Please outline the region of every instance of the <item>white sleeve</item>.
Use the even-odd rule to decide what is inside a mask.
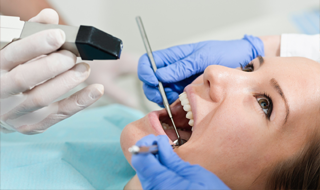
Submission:
[[[320,62],[320,34],[314,35],[294,34],[282,34],[281,37],[281,41],[280,56],[283,57],[290,57],[295,56],[304,57]]]

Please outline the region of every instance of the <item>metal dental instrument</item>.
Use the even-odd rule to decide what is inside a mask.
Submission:
[[[178,146],[182,145],[183,144],[188,141],[181,138],[175,125],[171,112],[167,98],[164,88],[161,82],[159,80],[159,90],[162,97],[163,103],[166,110],[172,123],[176,134],[178,139],[174,141],[174,144]],[[156,64],[155,63],[150,45],[144,28],[142,21],[140,16],[137,16],[136,19],[140,32],[146,50],[154,72],[156,72],[157,68]]]
[[[150,153],[155,154],[158,152],[158,147],[157,145],[147,146],[140,146],[140,147],[136,145],[134,145],[127,150],[132,154],[146,154]],[[173,149],[176,145],[171,145]]]
[[[69,50],[79,57],[79,56],[84,60],[110,60],[119,59],[120,57],[123,46],[121,40],[92,26],[86,26],[82,25],[79,27],[62,25],[35,23],[37,22],[20,21],[19,17],[6,16],[0,15],[0,48],[4,47],[8,44],[18,39],[22,39],[40,31],[51,29],[59,29],[63,30],[66,36],[66,40],[61,49]]]

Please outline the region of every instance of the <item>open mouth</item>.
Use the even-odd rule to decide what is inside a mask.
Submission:
[[[173,118],[174,121],[178,131],[181,138],[185,140],[189,140],[192,134],[192,128],[194,123],[193,116],[193,115],[189,101],[185,92],[183,92],[183,93],[179,95],[179,99],[177,100],[171,105],[170,106]],[[164,109],[160,111],[159,116],[159,120],[162,126],[162,127],[169,138],[173,141],[177,139],[177,136],[174,129],[171,121],[165,109]]]

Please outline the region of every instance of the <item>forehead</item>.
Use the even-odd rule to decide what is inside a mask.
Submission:
[[[268,77],[276,79],[281,87],[287,99],[290,110],[290,116],[288,121],[292,120],[293,117],[296,123],[297,119],[308,116],[311,120],[312,117],[319,119],[320,105],[320,63],[318,63],[309,59],[297,57],[283,58],[264,58],[264,63],[261,67],[261,71],[266,73]]]
[[[281,86],[282,83],[283,89],[287,89],[288,93],[307,95],[307,97],[314,95],[320,95],[315,92],[320,92],[320,63],[311,60],[306,58],[297,57],[283,58],[264,58],[264,62],[263,67],[261,67],[262,71],[270,77],[274,77],[278,81]]]

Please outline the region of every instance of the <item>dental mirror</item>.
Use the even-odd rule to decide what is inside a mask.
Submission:
[[[176,146],[180,146],[187,142],[188,141],[181,138],[179,138],[177,139],[172,143]]]

